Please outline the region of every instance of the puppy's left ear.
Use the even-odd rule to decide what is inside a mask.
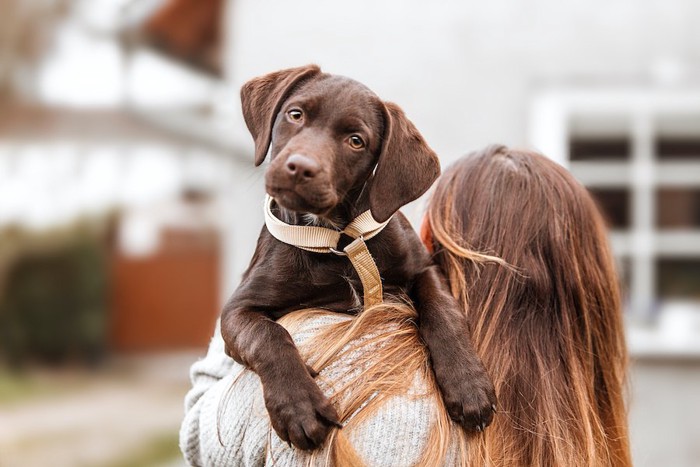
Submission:
[[[427,144],[412,122],[407,118],[401,108],[392,103],[384,103],[385,135],[376,171],[371,181],[369,191],[369,201],[372,214],[376,221],[383,222],[390,218],[400,207],[416,199],[426,192],[440,174],[440,165],[437,155]]]
[[[298,84],[319,74],[321,69],[316,65],[308,65],[301,67],[286,69],[255,78],[245,83],[241,89],[242,110],[245,122],[255,142],[255,165],[259,166],[265,159],[271,140],[271,133],[277,115],[282,105]]]

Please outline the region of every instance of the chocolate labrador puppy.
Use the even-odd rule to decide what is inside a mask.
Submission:
[[[423,194],[439,176],[439,160],[398,106],[383,101],[362,84],[345,77],[323,73],[314,65],[273,72],[245,83],[241,91],[244,118],[255,142],[255,164],[260,165],[269,153],[271,162],[265,174],[266,190],[276,201],[273,213],[287,223],[301,225],[314,224],[340,230],[368,208],[378,223],[391,219],[383,231],[366,243],[378,266],[386,295],[409,295],[419,312],[419,333],[426,344],[437,381],[450,416],[468,430],[482,431],[492,420],[496,401],[494,387],[471,345],[467,320],[408,220],[396,210]],[[314,382],[315,371],[304,363],[288,332],[274,321],[292,311],[308,308],[321,308],[343,313],[361,312],[362,283],[349,260],[341,256],[305,251],[277,240],[263,227],[252,261],[239,286],[222,313],[221,328],[228,356],[259,374],[272,426],[280,438],[302,449],[312,449],[322,444],[332,426],[340,426],[336,410]]]

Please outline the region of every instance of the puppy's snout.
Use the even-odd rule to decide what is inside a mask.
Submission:
[[[308,157],[298,154],[293,154],[286,160],[285,168],[288,174],[294,178],[297,182],[306,181],[314,178],[321,172],[321,167],[319,163]]]

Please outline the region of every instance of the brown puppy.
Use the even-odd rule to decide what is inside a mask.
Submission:
[[[409,222],[396,210],[423,194],[439,175],[439,160],[398,106],[382,101],[364,85],[344,77],[322,73],[315,65],[275,72],[246,82],[241,92],[244,118],[256,144],[255,163],[260,166],[270,149],[271,162],[265,176],[267,192],[276,199],[274,215],[288,223],[302,225],[312,223],[340,230],[368,208],[379,223],[393,217],[381,233],[366,243],[377,264],[386,295],[408,295],[418,308],[420,333],[429,350],[432,366],[450,416],[468,430],[482,431],[492,420],[496,400],[493,385],[471,345],[466,318]],[[315,372],[304,364],[288,332],[274,321],[292,311],[307,308],[322,308],[344,313],[361,311],[362,284],[349,260],[338,255],[309,252],[278,241],[263,227],[253,259],[239,286],[223,311],[221,326],[228,354],[260,375],[265,401],[273,427],[280,437],[303,449],[313,449],[322,443],[333,425],[339,425],[338,414],[313,380]]]

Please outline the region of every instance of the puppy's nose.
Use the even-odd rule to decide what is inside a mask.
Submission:
[[[293,154],[286,160],[286,171],[298,181],[309,180],[317,176],[322,167],[317,162],[310,158],[299,154]]]

